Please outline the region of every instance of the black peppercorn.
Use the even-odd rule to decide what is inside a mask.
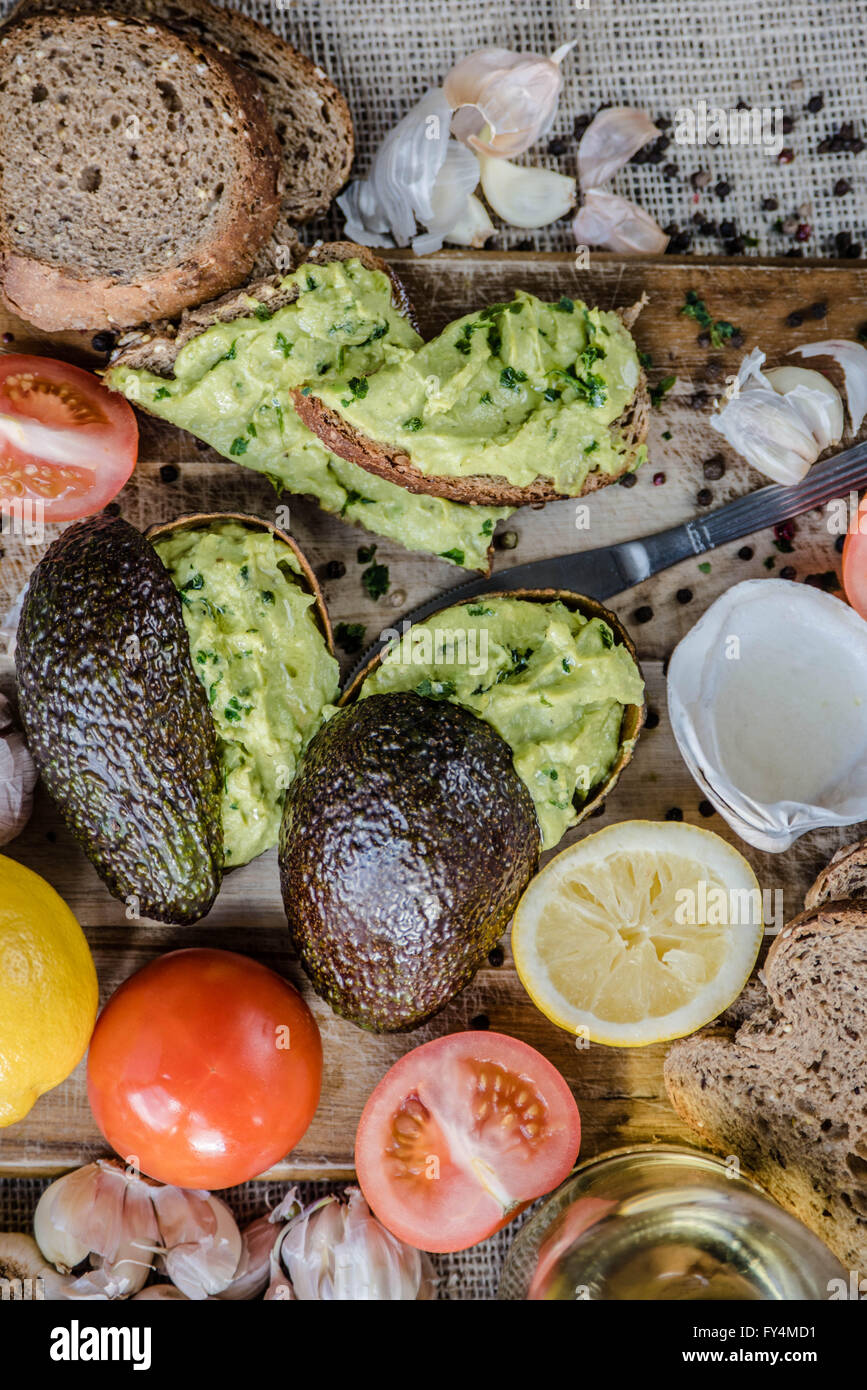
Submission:
[[[687,587],[681,588],[676,592],[676,599],[679,604],[685,605],[692,601],[693,597],[693,591]]]
[[[330,560],[325,567],[325,575],[327,579],[336,580],[345,576],[346,572],[346,566],[341,560]]]
[[[752,546],[745,545],[738,550],[737,554],[739,559],[743,561],[748,561],[752,559],[754,555],[754,550]]]
[[[648,709],[647,712],[645,722],[645,728],[651,730],[657,727],[660,722],[660,717],[658,713],[655,709]]]
[[[163,483],[171,483],[176,481],[179,475],[179,470],[174,464],[165,464],[160,467],[160,478]]]
[[[665,819],[668,821],[681,822],[683,819],[683,812],[681,808],[677,807],[672,807],[665,812]]]
[[[705,478],[710,481],[715,481],[721,479],[725,472],[725,462],[724,457],[720,454],[715,454],[706,460],[703,464],[703,474]]]
[[[639,624],[644,624],[652,620],[653,616],[653,608],[649,605],[642,605],[635,610],[633,616],[634,621]]]
[[[710,489],[704,488],[697,493],[697,502],[699,506],[709,506],[713,499],[713,495]]]

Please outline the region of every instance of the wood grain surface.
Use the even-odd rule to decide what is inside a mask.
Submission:
[[[798,344],[824,337],[854,337],[867,316],[867,267],[855,264],[797,261],[620,260],[600,255],[579,271],[568,256],[449,252],[422,261],[397,253],[393,258],[412,295],[424,333],[433,333],[452,317],[506,298],[517,287],[554,300],[565,294],[611,309],[650,296],[634,332],[640,348],[652,356],[651,384],[673,374],[678,381],[652,415],[648,462],[631,489],[614,485],[580,505],[567,501],[519,512],[504,526],[518,533],[518,548],[495,552],[495,568],[618,541],[673,525],[761,485],[763,480],[732,454],[707,424],[711,405],[747,349],[761,345],[773,366]],[[665,1046],[637,1049],[579,1048],[535,1009],[521,988],[508,953],[501,968],[489,968],[432,1023],[412,1034],[377,1038],[335,1018],[311,991],[289,949],[280,896],[275,851],[228,875],[210,916],[191,929],[127,920],[63,828],[41,790],[31,825],[5,852],[43,874],[66,899],[86,930],[97,963],[103,1000],[131,972],[165,950],[202,943],[245,951],[289,976],[304,991],[323,1033],[326,1081],[316,1119],[300,1145],[272,1174],[283,1178],[344,1176],[351,1172],[355,1125],[366,1097],[393,1059],[430,1037],[466,1027],[477,1017],[538,1047],[566,1075],[582,1111],[585,1156],[629,1142],[690,1137],[665,1099],[661,1075]],[[619,819],[658,819],[677,806],[686,820],[716,830],[747,854],[764,888],[782,893],[785,916],[795,915],[812,876],[856,829],[811,833],[782,856],[764,855],[741,844],[718,817],[699,813],[700,794],[677,753],[665,712],[664,660],[682,635],[729,584],[794,568],[797,578],[839,570],[839,556],[824,512],[799,519],[792,553],[781,554],[769,532],[711,554],[707,573],[691,560],[611,601],[635,639],[659,724],[643,732],[634,758],[602,815],[573,833],[572,839]],[[142,416],[141,458],[133,479],[118,499],[125,517],[141,527],[193,510],[243,510],[286,525],[271,485],[168,426]],[[343,559],[347,575],[323,584],[332,621],[363,622],[369,641],[408,609],[468,576],[443,562],[378,540],[377,558],[390,568],[391,588],[377,604],[364,592],[356,549],[370,538],[300,499],[288,498],[291,532],[321,577],[328,560]],[[41,1100],[22,1123],[0,1132],[0,1175],[42,1175],[75,1166],[106,1149],[90,1118],[82,1068]],[[0,312],[5,351],[46,351],[91,366],[102,361],[74,334],[50,338]],[[0,612],[18,596],[33,565],[59,528],[48,528],[44,545],[7,535],[1,537]],[[698,325],[678,312],[692,288],[706,300],[710,313],[741,328],[744,347],[715,350],[697,343]],[[827,315],[790,328],[787,316],[825,303]],[[707,480],[702,464],[721,453],[726,465],[722,479]],[[0,658],[0,680],[7,691],[15,688],[12,661]],[[160,469],[169,462],[178,470],[176,480],[163,482]],[[737,558],[744,543],[753,551],[749,560]],[[686,588],[693,594],[687,603],[675,596]]]

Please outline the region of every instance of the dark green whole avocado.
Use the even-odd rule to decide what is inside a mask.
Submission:
[[[282,891],[291,937],[317,992],[342,1016],[375,1032],[408,1031],[430,1017],[466,986],[505,929],[539,858],[540,835],[530,794],[514,769],[510,747],[491,727],[462,707],[408,693],[375,695],[338,712],[317,732],[286,795],[279,847]]]
[[[19,701],[28,744],[42,778],[65,821],[112,893],[130,904],[136,914],[174,923],[194,922],[208,911],[220,887],[222,858],[222,828],[216,730],[203,688],[194,673],[179,595],[168,572],[142,534],[121,518],[102,515],[73,524],[51,545],[31,577],[19,625],[16,649]]]

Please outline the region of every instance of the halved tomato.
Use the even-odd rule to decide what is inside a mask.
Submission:
[[[38,506],[41,519],[57,522],[77,519],[98,512],[120,491],[134,469],[138,447],[138,428],[133,410],[125,398],[108,390],[93,374],[58,360],[18,354],[0,354],[0,510],[27,503]]]
[[[857,529],[848,532],[844,545],[842,563],[842,574],[844,588],[848,602],[861,616],[867,619],[867,494],[861,501],[857,516]]]
[[[399,1060],[374,1090],[364,1109],[357,1132],[355,1158],[359,1182],[369,1204],[381,1222],[404,1243],[435,1253],[458,1251],[482,1241],[515,1217],[528,1203],[557,1186],[572,1171],[580,1145],[580,1116],[569,1087],[555,1067],[529,1045],[511,1037],[488,1031],[454,1034],[425,1043]]]

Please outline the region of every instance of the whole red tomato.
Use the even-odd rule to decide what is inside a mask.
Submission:
[[[239,1184],[260,1174],[291,1150],[309,1127],[319,1100],[322,1070],[321,1038],[312,1014],[295,987],[269,969],[245,956],[221,950],[196,948],[172,952],[146,966],[122,984],[103,1009],[91,1040],[88,1063],[88,1095],[96,1122],[113,1148],[152,1178],[178,1186],[211,1190]]]

